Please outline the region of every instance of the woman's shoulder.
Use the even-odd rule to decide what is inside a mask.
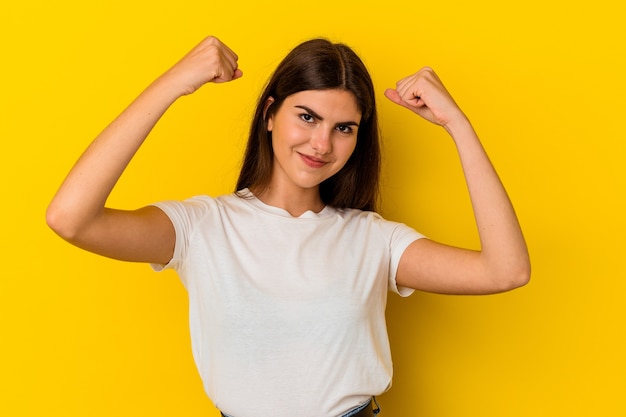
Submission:
[[[369,211],[355,208],[335,208],[336,214],[347,219],[351,219],[357,221],[368,222],[372,222],[387,221],[377,212],[373,211]]]
[[[411,234],[416,236],[423,237],[420,233],[414,230],[411,226],[399,221],[386,218],[380,213],[372,211],[367,211],[356,209],[343,209],[337,211],[339,212],[348,219],[358,223],[371,225],[382,234],[388,237],[398,234]]]
[[[173,213],[193,217],[202,217],[210,212],[220,211],[236,203],[239,198],[232,194],[226,194],[215,197],[205,194],[201,194],[193,196],[180,200],[164,200],[151,204],[160,208],[169,214]]]
[[[214,196],[207,194],[199,194],[188,197],[181,200],[174,200],[164,201],[167,203],[176,203],[184,205],[193,206],[209,207],[214,205],[231,204],[235,203],[241,199],[239,198],[243,196],[238,192],[230,193]]]

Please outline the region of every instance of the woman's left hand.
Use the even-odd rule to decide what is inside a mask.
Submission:
[[[417,72],[398,81],[395,89],[386,89],[385,96],[393,102],[414,112],[429,121],[447,128],[456,121],[467,121],[465,116],[432,68],[428,67],[424,67]]]

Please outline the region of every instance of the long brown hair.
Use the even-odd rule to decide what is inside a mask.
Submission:
[[[353,208],[375,211],[378,198],[378,188],[381,160],[378,124],[373,83],[365,65],[352,49],[345,45],[333,43],[325,39],[313,39],[300,44],[291,51],[277,67],[259,98],[250,130],[242,167],[235,190],[254,187],[264,188],[271,180],[273,153],[271,141],[271,132],[267,131],[267,119],[277,111],[288,96],[301,91],[310,90],[342,89],[352,93],[362,114],[358,132],[355,150],[343,168],[337,173],[320,184],[320,197],[325,204],[338,208]],[[265,108],[270,96],[275,100],[269,107]]]

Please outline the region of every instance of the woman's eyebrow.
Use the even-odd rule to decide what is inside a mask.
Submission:
[[[293,107],[299,108],[304,110],[312,116],[321,121],[325,120],[324,119],[323,117],[310,108],[304,105],[296,105]],[[336,125],[356,126],[358,127],[359,125],[357,122],[353,121],[348,121],[344,122],[340,122]]]

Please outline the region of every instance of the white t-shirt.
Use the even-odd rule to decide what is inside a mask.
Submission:
[[[176,243],[173,259],[165,266],[153,266],[158,270],[170,267],[176,270],[188,292],[193,355],[207,393],[215,405],[226,414],[241,417],[335,417],[387,390],[391,384],[392,364],[385,319],[385,308],[389,289],[406,297],[413,290],[396,287],[395,276],[400,257],[408,245],[423,236],[405,225],[385,220],[375,213],[351,209],[338,210],[328,206],[318,213],[309,211],[296,218],[282,209],[266,205],[244,189],[245,198],[233,194],[215,198],[200,196],[181,202],[171,201],[154,204],[169,216],[176,230]]]

